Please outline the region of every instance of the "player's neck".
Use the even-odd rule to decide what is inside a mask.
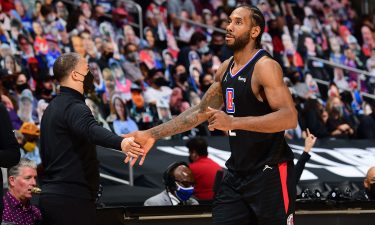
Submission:
[[[240,51],[234,52],[234,60],[235,64],[240,66],[243,65],[247,64],[250,59],[254,56],[259,49],[257,49],[253,46],[247,46]]]

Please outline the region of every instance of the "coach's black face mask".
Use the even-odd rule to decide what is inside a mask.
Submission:
[[[93,74],[89,71],[86,75],[84,75],[76,71],[74,72],[76,72],[82,76],[84,76],[83,85],[84,93],[87,94],[94,90],[95,89],[94,82],[93,83],[94,79],[94,78]]]
[[[89,71],[85,77],[83,83],[84,93],[87,94],[94,90],[95,89],[94,82],[93,83],[94,79],[94,78],[93,74]]]

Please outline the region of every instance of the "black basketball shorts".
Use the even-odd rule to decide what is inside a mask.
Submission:
[[[245,176],[240,176],[232,171],[225,174],[220,187],[214,199],[213,214],[213,225],[294,225],[294,218],[296,187],[294,172],[294,166],[293,162],[285,162],[277,165],[264,165],[264,167],[252,173]]]

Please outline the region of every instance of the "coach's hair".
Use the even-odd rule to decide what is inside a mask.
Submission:
[[[247,9],[250,10],[251,13],[250,18],[252,21],[253,25],[258,26],[259,26],[261,30],[257,38],[256,39],[256,48],[260,48],[262,47],[261,42],[262,35],[265,29],[265,19],[261,11],[255,6],[244,4],[241,5],[237,7],[240,8],[242,7]]]
[[[12,176],[15,177],[19,176],[20,172],[20,168],[23,167],[28,167],[33,169],[37,169],[37,166],[35,161],[25,158],[21,158],[18,164],[14,166],[9,169],[8,170],[8,177]]]
[[[66,76],[75,68],[82,56],[80,54],[73,52],[69,52],[71,53],[65,53],[58,57],[55,62],[53,66],[53,70],[54,76],[59,82],[63,81]]]

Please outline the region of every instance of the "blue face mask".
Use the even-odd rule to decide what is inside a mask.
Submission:
[[[194,187],[192,186],[186,188],[181,186],[177,183],[176,184],[177,187],[176,192],[176,196],[182,201],[187,201],[192,195],[194,191]]]

